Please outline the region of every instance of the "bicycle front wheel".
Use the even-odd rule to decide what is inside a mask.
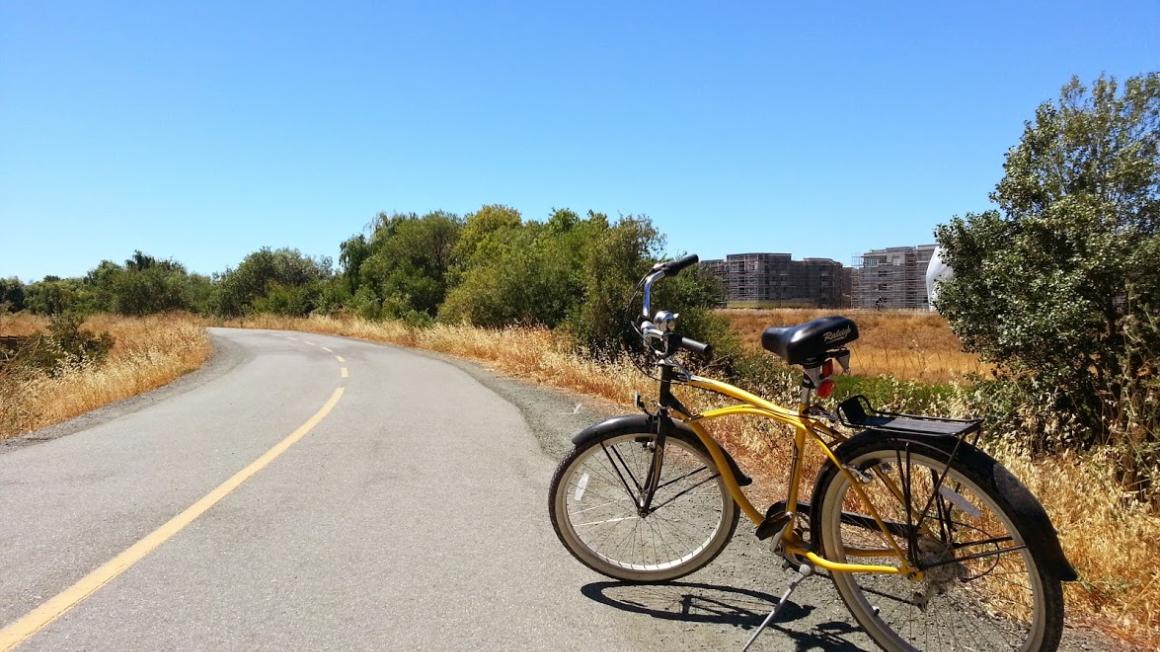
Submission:
[[[640,498],[656,449],[656,435],[649,433],[630,434],[612,433],[576,447],[558,466],[551,485],[548,509],[558,538],[577,559],[597,572],[620,580],[640,582],[663,582],[684,576],[708,564],[729,542],[738,522],[738,510],[708,453],[693,436],[680,431],[666,436],[661,477],[649,510],[640,509]]]
[[[879,645],[888,650],[1055,650],[1063,629],[1063,601],[1060,580],[1025,544],[1030,530],[1018,521],[1015,511],[995,488],[999,463],[972,446],[963,444],[951,460],[954,441],[918,440],[868,433],[852,439],[838,449],[837,456],[849,475],[828,464],[814,493],[816,511],[811,520],[812,536],[826,558],[840,562],[898,566],[898,551],[924,572],[920,578],[894,574],[832,573],[833,582],[853,616]],[[884,534],[871,517],[877,513],[890,532]]]

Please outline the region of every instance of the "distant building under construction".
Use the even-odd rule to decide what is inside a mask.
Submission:
[[[808,258],[795,262],[789,253],[744,253],[729,255],[724,259],[702,261],[702,266],[722,279],[726,287],[728,302],[761,305],[808,306],[815,307],[841,307],[849,305],[851,289],[850,270],[837,261],[824,258]]]
[[[852,280],[853,307],[867,309],[928,309],[929,305],[925,276],[929,262],[937,245],[926,245],[893,247],[868,251],[855,259]]]

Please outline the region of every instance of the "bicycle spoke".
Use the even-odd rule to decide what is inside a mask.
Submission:
[[[907,645],[930,649],[1007,649],[1020,646],[1031,634],[1039,604],[1026,545],[1016,537],[1002,515],[982,492],[941,460],[935,461],[902,446],[881,449],[871,461],[850,463],[854,468],[867,469],[882,461],[899,465],[889,473],[899,487],[892,493],[881,473],[870,476],[884,482],[861,485],[859,492],[853,491],[850,477],[838,474],[839,507],[829,508],[825,517],[840,543],[835,560],[874,564],[878,557],[889,559],[888,551],[870,543],[884,533],[857,516],[859,511],[870,509],[863,502],[869,500],[884,523],[895,519],[906,526],[890,529],[910,560],[924,571],[923,579],[916,581],[900,575],[835,575],[835,580],[852,587],[858,608],[876,613],[875,619]]]
[[[712,476],[712,477],[705,479],[690,487],[685,489],[663,502],[659,505],[652,507],[652,513],[658,510],[662,507],[671,503],[679,498],[688,494],[703,485],[716,479],[719,476]]]
[[[705,460],[703,452],[696,453],[677,438],[670,438],[665,447],[661,476],[656,479],[651,510],[643,516],[637,511],[652,472],[653,453],[638,435],[600,442],[573,465],[574,470],[565,483],[565,510],[572,530],[585,547],[605,562],[627,569],[647,571],[660,570],[685,564],[708,546],[721,531],[724,499],[728,499],[715,468]]]
[[[602,443],[601,445],[611,465],[616,472],[624,487],[630,496],[633,496],[634,502],[638,502],[638,500],[628,485],[628,483],[612,458],[612,455],[608,453],[608,448]],[[639,492],[640,490],[639,484],[637,485]]]

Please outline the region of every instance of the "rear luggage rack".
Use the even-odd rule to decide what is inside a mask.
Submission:
[[[918,434],[962,438],[970,434],[980,432],[982,420],[976,419],[968,420],[903,414],[876,410],[864,395],[855,395],[843,401],[837,408],[840,422],[847,427],[906,434]]]

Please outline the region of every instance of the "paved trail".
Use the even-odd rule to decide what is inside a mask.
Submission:
[[[566,396],[495,377],[480,369],[398,349],[340,338],[271,331],[213,329],[218,352],[210,367],[159,392],[46,432],[0,445],[0,627],[0,645],[22,639],[21,650],[232,649],[738,649],[789,580],[772,557],[752,540],[752,529],[742,524],[734,544],[712,566],[673,586],[627,586],[601,578],[573,561],[555,538],[546,514],[546,492],[552,469],[570,434],[599,415]],[[813,577],[802,585],[778,626],[763,636],[758,649],[868,648],[826,579]]]

